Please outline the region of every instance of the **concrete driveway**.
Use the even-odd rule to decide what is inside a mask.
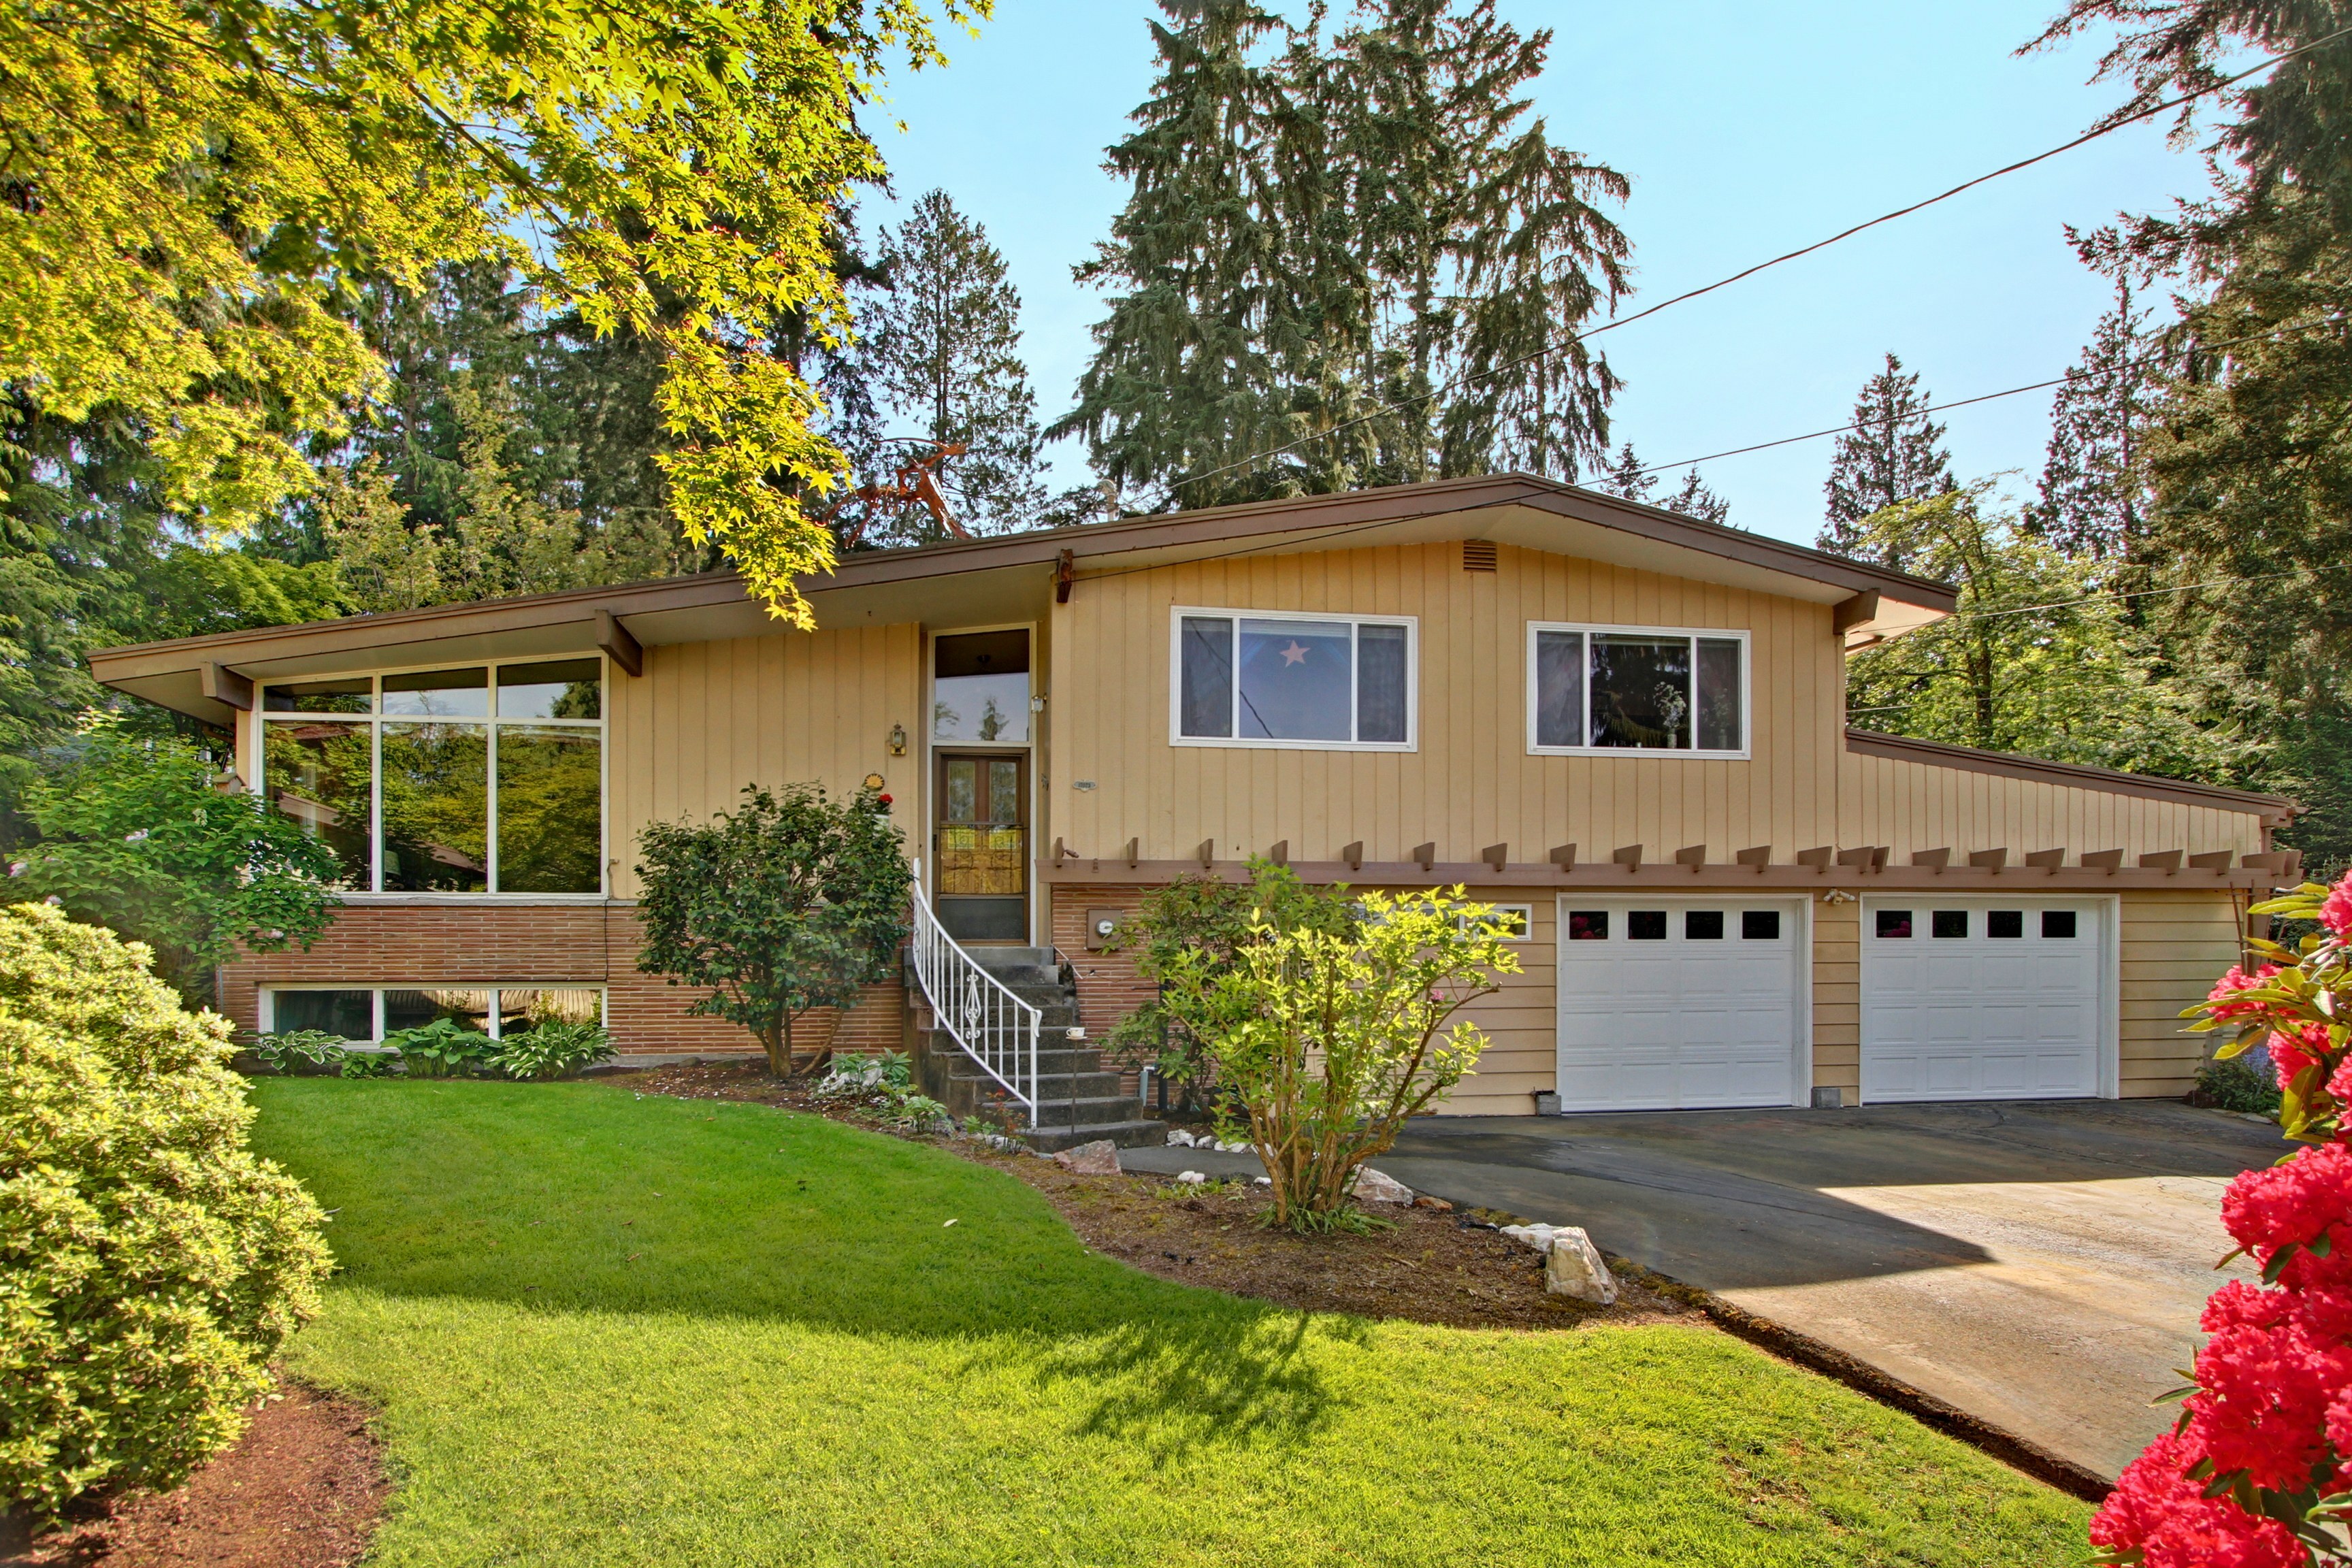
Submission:
[[[2176,1406],[2149,1407],[2193,1354],[2200,1307],[2229,1273],[2212,1266],[2231,1246],[2217,1218],[2227,1180],[2287,1151],[2274,1128],[2168,1101],[2088,1101],[1420,1121],[1380,1166],[1416,1188],[1460,1202],[1586,1227],[1601,1247],[1845,1352],[1983,1420],[2110,1478],[2177,1415]],[[1254,1167],[1255,1159],[1172,1149],[1127,1152],[1130,1166]]]

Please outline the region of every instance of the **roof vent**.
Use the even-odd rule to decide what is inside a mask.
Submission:
[[[1498,571],[1498,548],[1495,542],[1484,540],[1468,540],[1462,542],[1462,568],[1465,572],[1482,573],[1493,573]]]

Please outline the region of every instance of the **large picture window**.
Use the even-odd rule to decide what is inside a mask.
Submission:
[[[1743,757],[1748,754],[1748,637],[1740,632],[1530,624],[1528,649],[1528,744],[1534,753],[1595,754],[1671,752],[1703,757]]]
[[[1412,619],[1306,615],[1265,616],[1226,611],[1184,609],[1175,613],[1171,730],[1177,743],[1410,751],[1414,744],[1415,624]]]
[[[331,847],[342,865],[342,889],[354,892],[595,894],[604,890],[602,660],[588,658],[479,666],[265,686],[261,694],[262,786],[268,804]]]

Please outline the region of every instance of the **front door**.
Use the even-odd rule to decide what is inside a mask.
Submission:
[[[1027,757],[1024,753],[940,753],[939,757],[933,852],[936,865],[935,907],[942,927],[958,941],[1021,944],[1028,940]]]

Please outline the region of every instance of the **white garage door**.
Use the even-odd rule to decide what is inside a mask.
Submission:
[[[2099,1059],[2114,1007],[2105,984],[2105,905],[2099,900],[1919,898],[1869,900],[1862,911],[1862,1096],[1864,1102],[2092,1097],[2100,1092]]]
[[[1650,899],[1602,900],[1570,894],[1559,902],[1558,1082],[1562,1110],[1581,1110],[1781,1106],[1796,1103],[1804,989],[1805,906],[1801,900]]]

